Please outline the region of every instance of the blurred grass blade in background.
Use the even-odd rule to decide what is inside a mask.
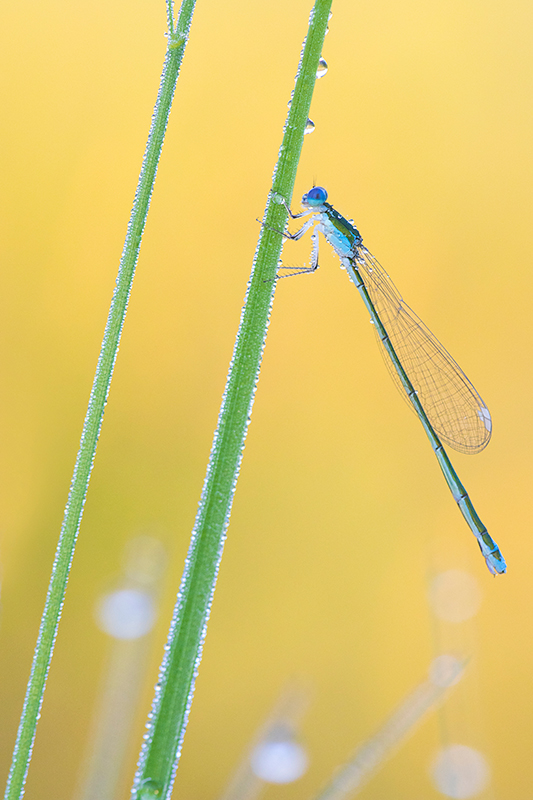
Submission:
[[[307,769],[308,759],[306,751],[298,740],[301,720],[308,708],[310,692],[308,687],[298,682],[292,682],[284,690],[266,719],[252,739],[218,800],[258,800],[263,794],[269,783],[283,784],[293,782],[301,777]]]
[[[167,49],[157,98],[127,231],[114,292],[109,312],[80,442],[41,622],[5,793],[5,800],[15,800],[23,795],[42,700],[65,595],[66,588],[106,403],[145,224],[177,79],[187,40],[196,0],[184,0],[174,29],[171,0],[167,1],[167,17],[169,24]]]
[[[315,800],[340,800],[358,793],[404,740],[414,732],[418,724],[430,710],[444,701],[450,689],[459,683],[463,675],[467,661],[450,655],[444,655],[436,658],[431,664],[429,678],[414,689],[373,736],[357,748],[351,759],[338,770],[328,785],[316,796]]]
[[[98,627],[110,637],[110,651],[97,700],[77,790],[74,796],[75,800],[114,800],[118,796],[121,784],[128,777],[125,772],[127,756],[132,745],[132,734],[152,641],[150,636],[158,616],[159,591],[168,556],[163,544],[154,537],[144,535],[131,538],[127,544],[122,573],[118,582],[98,600],[95,616]]]
[[[227,380],[199,506],[147,727],[133,786],[133,795],[140,800],[170,797],[184,736],[217,576],[256,388],[276,282],[276,276],[282,245],[282,232],[287,220],[286,204],[290,204],[313,92],[319,66],[332,0],[316,0],[310,16],[308,32],[302,52],[271,189],[268,198]]]

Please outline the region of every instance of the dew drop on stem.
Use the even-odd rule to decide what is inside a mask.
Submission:
[[[156,800],[162,797],[162,787],[158,782],[149,778],[143,781],[138,791],[138,800]]]
[[[316,78],[319,79],[324,76],[327,72],[328,70],[328,66],[326,60],[320,57],[316,74]]]

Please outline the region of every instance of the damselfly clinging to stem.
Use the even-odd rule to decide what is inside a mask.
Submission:
[[[362,243],[362,237],[353,224],[339,214],[327,200],[327,191],[321,187],[314,187],[302,197],[302,204],[306,210],[295,215],[286,207],[292,220],[312,215],[295,234],[283,234],[294,241],[300,239],[309,229],[313,228],[311,261],[308,267],[292,268],[291,276],[312,272],[318,268],[318,232],[322,233],[338,255],[349,276],[359,291],[368,310],[388,367],[395,382],[422,423],[452,494],[477,541],[491,574],[505,573],[506,563],[498,547],[479,518],[443,447],[441,440],[462,453],[478,453],[488,444],[491,434],[491,419],[489,411],[471,383],[454,360],[419,318],[403,300],[387,274]]]

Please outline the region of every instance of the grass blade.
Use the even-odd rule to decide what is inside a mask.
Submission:
[[[133,787],[133,795],[140,800],[170,797],[180,754],[213,595],[254,398],[276,282],[275,278],[281,251],[282,237],[277,231],[282,231],[287,220],[287,210],[280,200],[290,203],[332,0],[316,0],[310,18],[308,32],[302,52],[293,95],[257,248],[209,460],[202,493],[150,715]]]
[[[344,800],[357,794],[378,771],[399,746],[410,736],[429,711],[442,705],[452,688],[462,679],[467,660],[444,654],[433,661],[430,677],[409,693],[376,733],[356,749],[349,761],[337,770],[330,781],[315,798],[315,800]]]
[[[91,392],[58,543],[25,697],[5,793],[5,800],[18,800],[23,794],[47,677],[65,596],[66,588],[98,440],[132,283],[175,88],[195,5],[195,0],[184,0],[175,30],[170,31],[160,85],[126,236],[118,273]]]

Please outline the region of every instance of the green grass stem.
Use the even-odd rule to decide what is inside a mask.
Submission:
[[[183,0],[175,30],[169,28],[168,43],[160,85],[126,236],[118,273],[91,392],[56,552],[20,721],[5,793],[5,800],[18,800],[23,794],[47,677],[60,618],[76,541],[80,525],[91,472],[132,283],[175,88],[187,40],[196,0]],[[172,7],[167,1],[167,17],[172,22]]]
[[[170,797],[184,736],[217,576],[256,388],[276,282],[275,278],[282,247],[282,237],[278,231],[284,230],[288,214],[282,200],[290,204],[315,82],[332,0],[316,0],[311,16],[271,190],[269,194],[233,354],[198,510],[150,715],[133,787],[133,796],[141,800]]]

